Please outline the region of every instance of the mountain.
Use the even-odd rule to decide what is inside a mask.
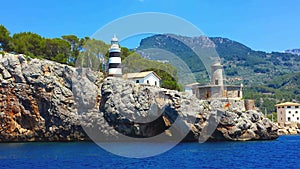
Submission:
[[[263,110],[270,112],[276,111],[274,105],[279,102],[286,101],[300,101],[300,88],[299,84],[300,78],[300,56],[287,52],[272,52],[256,51],[236,41],[231,40],[227,38],[217,37],[207,37],[203,36],[195,37],[188,37],[170,34],[159,34],[141,40],[140,45],[136,50],[144,57],[157,60],[164,60],[164,62],[169,62],[179,69],[178,73],[181,83],[187,84],[196,81],[205,84],[209,82],[209,77],[206,70],[209,70],[210,65],[216,57],[219,57],[224,68],[226,84],[234,84],[238,85],[242,83],[246,86],[244,93],[244,98],[256,99],[256,106]]]
[[[165,34],[160,34],[149,37],[142,40],[137,50],[142,56],[146,56],[151,59],[156,59],[159,54],[147,49],[158,49],[166,51],[173,54],[183,61],[193,73],[199,74],[205,72],[205,63],[199,63],[199,58],[197,54],[207,58],[202,60],[208,60],[217,56],[219,56],[224,67],[227,83],[236,84],[242,83],[248,85],[258,85],[266,84],[276,77],[291,73],[298,72],[300,71],[300,56],[288,53],[273,52],[269,53],[261,51],[256,51],[238,42],[226,38],[216,37],[206,37],[202,36],[196,37],[186,37],[177,35]],[[197,77],[197,81],[201,81],[201,77]],[[241,80],[234,81],[239,78]],[[164,60],[168,60],[165,57]],[[206,65],[208,68],[210,65]]]
[[[284,53],[289,53],[293,54],[300,55],[300,49],[287,49],[289,50],[285,50]]]

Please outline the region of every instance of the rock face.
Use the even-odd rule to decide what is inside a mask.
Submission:
[[[277,131],[278,127],[274,124],[267,118],[264,117],[262,113],[252,110],[244,112],[236,111],[235,112],[229,111],[225,111],[222,116],[219,124],[217,129],[212,136],[213,139],[218,140],[232,140],[236,141],[257,140],[265,140],[274,139],[278,137]]]
[[[86,118],[89,119],[86,114],[92,114],[92,111],[84,114],[78,114],[76,103],[75,105],[76,97],[73,93],[77,90],[75,83],[77,78],[88,88],[94,89],[98,92],[100,82],[98,80],[104,79],[102,73],[86,72],[80,72],[80,69],[76,69],[65,65],[45,60],[34,59],[27,61],[24,55],[17,55],[7,54],[0,59],[0,78],[1,82],[0,91],[0,141],[67,141],[84,140],[89,139],[82,129],[81,124],[85,125],[84,120],[78,120]],[[82,76],[79,74],[88,74],[88,76]],[[76,93],[80,96],[80,91]],[[98,111],[95,112],[99,115]]]
[[[230,108],[224,108],[225,103],[218,100],[210,101],[201,101],[192,96],[185,95],[181,93],[174,91],[158,88],[151,86],[139,85],[132,82],[125,82],[122,80],[112,78],[106,80],[103,84],[101,92],[102,96],[101,110],[104,114],[105,120],[119,132],[125,135],[133,137],[151,137],[162,133],[172,139],[177,139],[182,137],[177,133],[180,133],[187,136],[182,139],[185,141],[205,141],[206,139],[217,140],[244,141],[249,140],[274,139],[278,137],[277,133],[278,127],[268,119],[264,117],[262,113],[252,110],[244,112],[238,110],[234,107]],[[176,127],[170,129],[175,123]],[[176,124],[177,118],[179,122]]]
[[[254,111],[243,112],[233,108],[224,108],[224,101],[202,101],[179,92],[150,86],[139,85],[132,82],[114,78],[108,78],[104,80],[103,74],[84,68],[76,68],[45,60],[32,59],[28,61],[24,55],[6,54],[0,57],[0,78],[1,82],[0,89],[0,141],[72,141],[91,140],[124,140],[131,138],[143,138],[152,141],[174,140],[195,141],[204,141],[208,139],[217,140],[246,140],[273,139],[277,138],[277,127],[267,119],[260,112]]]
[[[100,111],[104,113],[105,120],[119,132],[127,136],[141,138],[149,138],[155,136],[160,135],[159,140],[155,140],[153,141],[172,140],[179,140],[194,141],[197,139],[196,135],[206,126],[209,116],[216,112],[209,111],[209,105],[203,101],[198,100],[191,96],[187,96],[175,91],[154,87],[155,86],[140,85],[130,81],[124,81],[120,79],[110,78],[103,83],[101,92],[102,96]],[[191,134],[189,130],[193,127],[195,134]],[[197,125],[193,125],[194,121],[198,121]],[[188,134],[191,137],[184,137]]]

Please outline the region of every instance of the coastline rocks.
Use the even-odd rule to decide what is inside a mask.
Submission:
[[[229,140],[236,141],[259,140],[263,140],[276,139],[278,136],[277,131],[278,127],[267,118],[264,117],[262,113],[257,111],[251,110],[244,112],[231,112],[227,110],[223,115],[220,120],[218,127],[214,134],[212,136],[214,140]]]
[[[100,86],[99,80],[103,79],[102,73],[96,73],[82,69],[78,69],[54,62],[46,60],[31,59],[30,61],[27,61],[24,55],[5,54],[0,60],[0,78],[1,82],[0,91],[0,119],[1,123],[0,130],[0,141],[4,142],[23,141],[66,141],[89,140],[89,138],[83,130],[81,125],[89,125],[93,112],[91,106],[86,113],[78,114],[77,107],[80,106],[84,108],[83,104],[78,105],[76,99],[81,99],[84,97],[78,97],[72,93],[77,92],[76,87],[78,80],[85,83],[86,89],[92,89],[96,91]],[[85,75],[94,76],[99,81],[92,81]],[[93,98],[96,94],[99,102],[100,93],[94,92]],[[94,108],[97,107],[96,100]]]
[[[278,128],[269,119],[265,118],[261,112],[250,110],[245,112],[239,111],[234,107],[228,109],[224,109],[225,103],[219,100],[203,101],[197,99],[193,96],[189,96],[179,92],[165,89],[158,88],[153,86],[135,84],[134,82],[126,81],[116,78],[109,78],[104,81],[101,91],[102,97],[100,109],[109,125],[113,126],[118,132],[130,137],[139,137],[146,138],[158,135],[165,135],[164,139],[173,140],[183,138],[183,141],[198,141],[202,142],[208,139],[218,141],[222,141],[226,140],[231,141],[261,140],[274,139],[278,137],[277,132]]]
[[[128,136],[121,138],[131,140],[132,137],[139,138],[146,138],[153,141],[176,140],[193,141],[197,140],[196,134],[199,134],[201,130],[203,130],[207,124],[207,119],[215,113],[208,110],[209,105],[205,101],[201,101],[192,96],[183,95],[183,94],[176,91],[164,89],[153,86],[136,84],[130,81],[126,81],[116,78],[107,78],[102,85],[101,94],[102,96],[100,109],[104,114],[105,120],[117,131],[123,135]],[[195,121],[199,121],[197,125],[193,125]],[[153,140],[150,138],[154,136],[158,136]]]
[[[277,125],[279,126],[278,133],[280,135],[295,135],[300,134],[300,123],[294,122],[284,122],[286,123],[281,123]]]
[[[243,140],[277,139],[277,126],[272,123],[259,112],[251,110],[245,112],[234,106],[224,109],[226,102],[219,100],[204,101],[180,92],[159,88],[154,86],[142,85],[116,78],[105,78],[101,72],[94,72],[86,68],[76,68],[46,60],[31,59],[27,60],[25,55],[6,54],[0,58],[0,142],[39,141],[83,141],[87,140],[102,141],[114,141],[133,140],[138,141],[142,138],[147,141],[194,141],[203,142],[208,139],[217,141],[222,140],[236,141]]]

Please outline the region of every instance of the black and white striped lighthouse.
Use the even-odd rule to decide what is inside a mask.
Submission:
[[[111,41],[111,46],[109,50],[109,61],[108,72],[109,76],[122,77],[122,69],[120,53],[121,53],[121,48],[119,46],[118,40],[115,35],[114,36]]]

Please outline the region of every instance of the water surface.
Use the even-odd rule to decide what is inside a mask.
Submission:
[[[269,141],[235,142],[210,142],[202,144],[194,143],[183,143],[179,144],[174,148],[167,152],[157,156],[139,159],[121,157],[110,153],[100,148],[94,143],[81,142],[73,143],[0,143],[0,168],[300,168],[300,155],[299,151],[300,143],[300,136],[280,136],[277,140]],[[151,144],[160,144],[158,143],[152,143],[140,151],[147,151],[151,150]],[[121,146],[115,144],[127,144],[125,143],[107,143],[113,146]],[[135,145],[130,146],[134,148]],[[131,151],[127,149],[126,151]]]

